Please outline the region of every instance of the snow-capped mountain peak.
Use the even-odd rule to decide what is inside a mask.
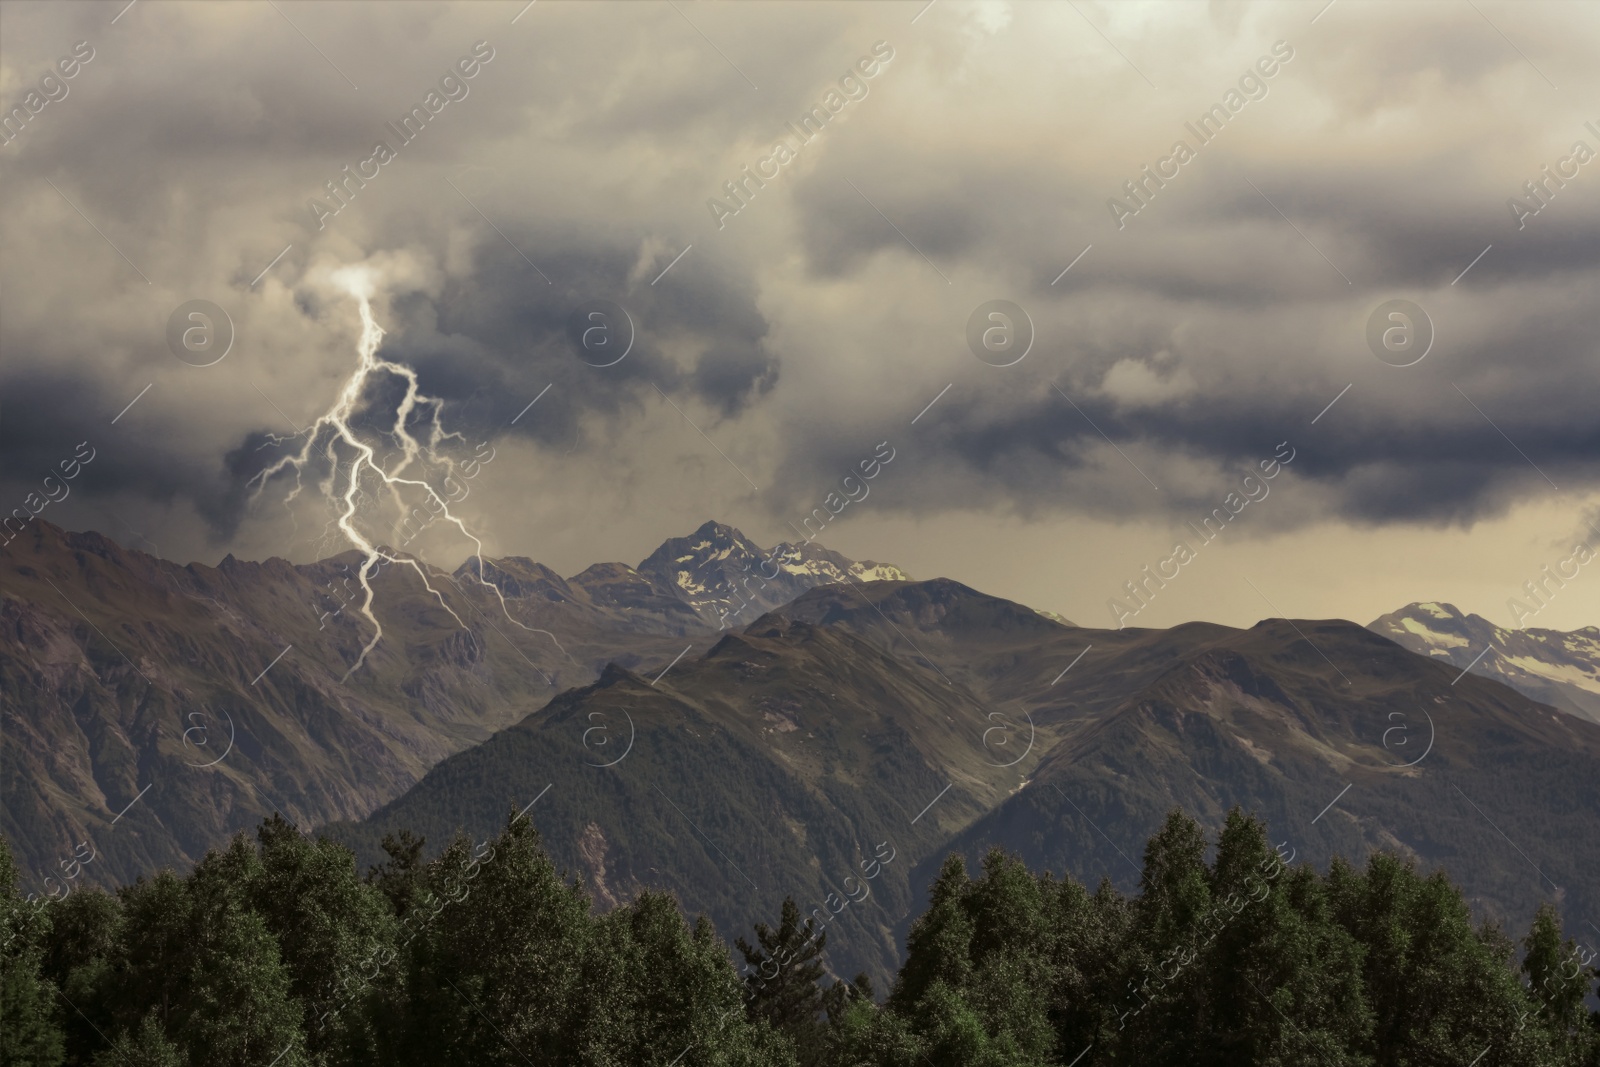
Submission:
[[[1449,662],[1455,666],[1502,682],[1532,698],[1592,721],[1600,722],[1600,628],[1592,626],[1570,632],[1547,629],[1504,629],[1475,614],[1464,613],[1452,605],[1439,603],[1415,603],[1374,620],[1367,628],[1416,653]]]
[[[733,527],[710,520],[688,536],[666,540],[636,570],[658,588],[688,603],[705,621],[723,626],[747,623],[818,585],[848,581],[912,580],[910,576],[896,566],[868,561],[855,561],[814,544],[783,542],[766,551]]]

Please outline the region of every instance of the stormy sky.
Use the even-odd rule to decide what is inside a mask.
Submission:
[[[823,509],[822,544],[1107,626],[1109,600],[1184,541],[1193,552],[1136,623],[1340,616],[1363,622],[1413,600],[1445,600],[1509,625],[1507,599],[1584,537],[1599,544],[1596,302],[1600,245],[1600,6],[1574,2],[1115,2],[653,3],[7,2],[0,4],[0,489],[8,512],[71,489],[40,517],[180,561],[277,555],[303,562],[350,546],[329,522],[344,506],[326,492],[327,417],[358,367],[361,284],[385,336],[377,357],[413,371],[424,402],[396,435],[405,378],[373,372],[346,428],[394,469],[410,437],[426,447],[434,413],[446,433],[410,470],[431,486],[455,468],[456,512],[491,554],[529,555],[569,575],[600,559],[637,560],[712,517],[770,544]],[[1564,629],[1600,623],[1600,577],[1583,572],[1537,620]],[[374,539],[397,543],[395,498],[365,484],[353,519]],[[406,547],[452,568],[473,547],[453,526],[436,523]],[[186,347],[191,301],[221,308],[227,354]],[[845,477],[891,449],[864,497],[833,515]],[[43,481],[86,442],[95,456],[66,486]],[[1191,528],[1218,508],[1232,518],[1210,543]],[[302,475],[257,475],[305,449]]]

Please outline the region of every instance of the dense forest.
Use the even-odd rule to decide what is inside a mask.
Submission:
[[[1337,860],[1324,875],[1272,844],[1260,822],[1234,811],[1213,842],[1193,820],[1175,811],[1147,846],[1138,896],[1033,872],[1008,855],[992,851],[975,877],[951,856],[910,932],[904,964],[881,1000],[863,975],[846,983],[827,972],[828,915],[784,902],[777,924],[727,946],[703,918],[690,927],[671,896],[652,894],[598,914],[581,884],[555,869],[527,818],[512,817],[493,841],[455,840],[429,861],[422,840],[405,833],[384,840],[388,861],[360,876],[349,851],[275,817],[181,877],[167,871],[109,894],[88,888],[54,899],[22,898],[8,847],[0,840],[0,890],[5,894],[0,965],[0,1064],[159,1067],[300,1067],[304,1065],[801,1065],[805,1067],[999,1067],[1013,1065],[1524,1067],[1600,1065],[1600,1015],[1588,1010],[1597,976],[1593,951],[1564,937],[1555,911],[1543,908],[1520,943],[1473,918],[1461,894],[1442,873],[1424,877],[1398,858],[1376,855],[1360,870]]]

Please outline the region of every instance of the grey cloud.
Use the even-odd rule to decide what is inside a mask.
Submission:
[[[0,220],[0,239],[29,253],[3,264],[3,478],[9,492],[61,432],[91,434],[87,411],[112,411],[154,376],[170,376],[146,402],[165,417],[191,403],[198,418],[157,433],[128,420],[126,454],[98,468],[83,497],[129,496],[191,508],[212,538],[227,540],[251,514],[240,486],[272,450],[258,447],[282,422],[246,388],[255,380],[298,418],[330,393],[347,361],[352,305],[318,288],[315,265],[388,253],[428,261],[428,276],[382,293],[387,356],[413,365],[465,434],[566,453],[586,428],[626,443],[664,391],[718,441],[745,440],[772,477],[758,505],[779,518],[809,506],[884,437],[905,446],[872,505],[919,515],[975,504],[1041,516],[1065,512],[1161,522],[1215,501],[1216,478],[1294,441],[1303,503],[1272,522],[1466,523],[1499,513],[1550,488],[1453,387],[1458,385],[1562,488],[1593,486],[1592,320],[1600,162],[1592,163],[1525,230],[1515,230],[1503,201],[1582,133],[1580,118],[1472,11],[1392,11],[1390,33],[1359,31],[1340,8],[1295,37],[1296,61],[1121,232],[1104,205],[1283,31],[1272,8],[1226,6],[1205,17],[1232,59],[1193,61],[1187,14],[1143,26],[1129,47],[1173,88],[1152,94],[1124,67],[1106,84],[1058,59],[1061,48],[1104,49],[1087,27],[1057,32],[1051,5],[1017,5],[1006,28],[976,37],[966,16],[936,11],[910,28],[899,5],[689,7],[694,23],[762,86],[757,93],[670,7],[536,5],[514,28],[496,6],[413,4],[384,10],[304,5],[290,14],[362,88],[356,93],[268,6],[139,5],[111,32],[82,8],[25,7],[17,24],[47,52],[88,36],[100,54],[22,142],[0,150],[0,172],[20,207]],[[896,60],[723,234],[708,222],[704,200],[880,37],[895,42]],[[322,231],[304,207],[479,38],[491,41],[497,58]],[[177,377],[159,330],[172,305],[203,294],[239,312],[242,345],[223,375]],[[968,357],[960,333],[971,307],[996,296],[1023,302],[1039,327],[1038,347],[1008,380]],[[1366,313],[1395,294],[1419,299],[1437,319],[1439,347],[1410,374],[1377,364],[1361,341]],[[1516,38],[1582,100],[1581,52],[1598,34],[1593,16],[1539,9]],[[593,369],[572,353],[566,319],[587,299],[613,299],[634,315],[638,340],[622,365]],[[1111,366],[1168,351],[1193,387],[1138,407],[1102,391]],[[42,179],[48,177],[154,281],[148,288]],[[1164,486],[1156,494],[1111,450],[1089,419]],[[949,381],[955,387],[913,431],[902,425]],[[7,34],[6,66],[26,79],[32,61]],[[1353,390],[1313,430],[1308,421],[1348,382]],[[636,449],[639,473],[680,460]],[[1495,249],[1454,288],[1449,281],[1488,243]],[[255,274],[289,243],[293,251],[258,285]],[[1095,248],[1057,285],[1057,273],[1090,242]],[[695,248],[654,286],[649,283],[691,241]],[[535,414],[508,424],[548,384]]]

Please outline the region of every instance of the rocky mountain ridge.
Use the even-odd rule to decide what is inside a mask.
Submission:
[[[96,532],[71,533],[37,519],[0,552],[0,827],[12,842],[35,891],[84,842],[97,855],[80,876],[107,883],[126,881],[163,865],[186,866],[235,831],[277,810],[307,826],[364,815],[404,791],[431,766],[539,709],[556,693],[594,681],[607,665],[656,671],[689,648],[714,643],[727,571],[761,552],[733,528],[709,522],[688,539],[674,539],[639,566],[602,562],[568,579],[526,557],[471,559],[451,574],[401,553],[368,577],[375,599],[367,614],[357,551],[302,565],[279,559],[180,565],[123,547]],[[779,547],[780,575],[756,600],[763,606],[840,575],[867,582],[885,569],[817,551],[790,553]],[[700,574],[695,591],[677,579]]]

